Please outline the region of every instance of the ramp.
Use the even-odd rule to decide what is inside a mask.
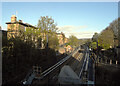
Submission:
[[[31,76],[29,76],[28,80],[23,82],[23,84],[31,84],[34,78],[35,78],[35,74],[33,73],[32,72]]]
[[[81,82],[78,76],[73,70],[70,66],[64,65],[66,66],[63,66],[58,76],[58,80],[60,84],[82,84],[79,82]]]

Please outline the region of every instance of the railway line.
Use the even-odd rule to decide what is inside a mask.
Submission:
[[[41,80],[40,77],[39,80],[35,82],[32,83],[32,84],[39,83],[41,84],[42,83],[42,84],[48,83],[48,84],[59,84],[59,82],[58,83],[57,76],[58,76],[58,74],[60,73],[60,70],[64,65],[69,65],[72,64],[74,61],[79,55],[78,49],[77,52],[75,52],[72,54],[68,58],[67,57],[64,60],[62,60],[58,63],[59,65],[56,66],[55,69],[53,69],[54,71],[53,71],[50,73],[48,72],[49,74],[48,75],[44,77],[44,80]],[[62,62],[61,64],[60,62]],[[45,82],[43,83],[43,81]],[[63,61],[63,62],[62,62]],[[60,64],[59,64],[60,63]],[[38,81],[39,81],[39,82]]]
[[[58,81],[58,76],[62,67],[65,65],[66,65],[70,66],[73,70],[79,77],[81,80],[82,75],[84,78],[84,74],[83,73],[85,69],[87,72],[88,64],[88,53],[84,51],[80,52],[79,53],[80,47],[79,47],[75,49],[70,55],[65,57],[65,58],[61,60],[57,63],[40,74],[40,76],[36,76],[34,72],[32,72],[30,76],[29,75],[28,79],[24,79],[26,80],[22,82],[25,84],[32,84],[30,85],[39,84],[47,84],[45,83],[50,84],[60,84]]]
[[[36,77],[34,71],[32,71],[31,73],[29,73],[29,75],[28,75],[29,77],[27,77],[27,79],[24,79],[23,84],[31,84],[34,83],[39,80],[40,83],[43,83],[46,82],[46,79],[56,76],[57,74],[56,72],[58,72],[59,74],[60,70],[63,65],[68,64],[68,62],[71,60],[71,57],[76,57],[78,54],[79,47],[76,48],[70,55],[61,60],[57,63],[43,72],[41,74],[39,77]],[[51,76],[49,76],[51,74]],[[53,75],[55,75],[53,76]],[[33,77],[35,77],[33,78]],[[52,74],[51,73],[52,73]],[[55,74],[54,73],[55,73]],[[48,80],[47,80],[48,81]]]

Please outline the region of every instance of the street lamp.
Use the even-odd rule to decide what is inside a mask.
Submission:
[[[118,46],[117,55],[119,62],[120,60],[120,17],[118,20]]]
[[[97,50],[96,55],[97,53],[97,59],[98,57],[98,34],[96,32],[94,36],[93,35],[93,40],[97,43],[96,46],[97,46]]]

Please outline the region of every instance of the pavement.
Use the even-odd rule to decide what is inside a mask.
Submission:
[[[72,84],[70,83],[75,84],[80,84],[80,80],[78,76],[73,70],[70,66],[66,65],[64,66],[63,66],[58,76],[58,80],[60,83],[61,84]]]
[[[78,53],[74,56],[76,57],[71,57],[73,58],[69,64],[65,66],[63,66],[59,74],[58,79],[61,84],[69,83],[69,84],[73,83],[71,84],[81,84],[80,78],[78,77],[81,69],[82,67],[83,61],[84,63],[84,59],[83,56],[84,58],[84,53]]]

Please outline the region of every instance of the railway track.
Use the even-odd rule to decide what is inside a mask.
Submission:
[[[74,52],[73,52],[68,56],[67,56],[63,59],[61,60],[57,63],[49,68],[43,72],[41,74],[39,77],[36,77],[34,73],[31,74],[33,81],[32,79],[30,83],[26,83],[29,84],[33,85],[38,84],[38,85],[42,84],[60,84],[58,81],[58,76],[62,67],[65,65],[66,65],[70,66],[73,70],[78,76],[80,80],[80,83],[87,84],[88,80],[87,80],[89,75],[87,75],[88,73],[88,68],[89,56],[89,52],[88,48],[81,52],[77,51],[81,48],[76,48]],[[85,82],[84,80],[85,78]],[[77,81],[79,81],[78,79]],[[29,82],[28,80],[27,82]],[[81,81],[82,80],[84,81]]]
[[[69,65],[78,76],[79,76],[80,80],[84,77],[87,79],[86,75],[88,70],[89,53],[88,51],[87,53],[88,49],[82,52],[78,52],[78,50],[81,48],[76,48],[76,50],[70,54],[71,55],[65,57],[65,58],[61,60],[57,63],[43,72],[42,72],[40,76],[38,77],[35,76],[34,79],[32,76],[33,81],[32,79],[30,83],[26,83],[29,84],[33,85],[36,84],[61,84],[58,82],[58,78],[57,76],[59,75],[61,68],[65,65]],[[30,74],[33,76],[34,76],[34,73]],[[83,81],[82,83],[84,83]]]
[[[51,80],[51,78],[55,77],[57,75],[57,72],[58,72],[58,74],[59,74],[61,67],[66,64],[70,61],[71,57],[77,57],[78,56],[78,51],[80,49],[80,47],[77,47],[70,55],[65,57],[64,59],[60,60],[58,63],[55,64],[56,64],[44,71],[44,72],[41,73],[40,77],[36,77],[36,76],[34,77],[34,80],[33,77],[31,77],[31,76],[35,75],[35,73],[33,71],[32,74],[30,74],[31,76],[30,75],[28,79],[25,79],[25,81],[22,82],[25,84],[27,83],[27,84],[35,84],[38,83],[37,81],[39,81],[39,84],[41,84],[41,83],[46,83],[46,80],[49,83],[49,80]],[[31,78],[30,81],[28,81],[30,77]],[[32,81],[31,79],[33,79]],[[29,82],[29,83],[26,82]],[[50,79],[48,80],[48,79]]]

